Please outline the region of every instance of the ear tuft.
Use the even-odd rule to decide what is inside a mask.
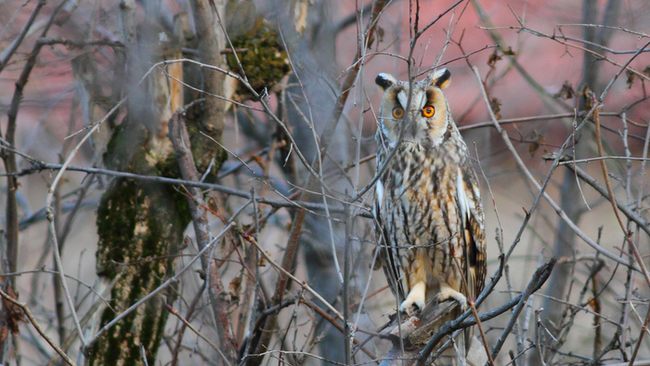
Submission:
[[[432,84],[441,89],[443,89],[449,86],[450,82],[451,74],[448,69],[447,70],[446,68],[435,71],[432,77]]]
[[[376,77],[375,82],[380,90],[384,91],[391,87],[393,85],[397,83],[397,80],[391,75],[387,73],[381,73]]]

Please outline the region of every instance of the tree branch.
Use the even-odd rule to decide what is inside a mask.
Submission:
[[[213,312],[215,317],[216,327],[220,342],[220,347],[228,364],[233,365],[237,364],[237,345],[231,327],[227,304],[224,300],[224,292],[220,275],[213,261],[202,256],[201,260],[203,269],[206,273],[209,284],[207,288]],[[182,177],[187,180],[194,181],[199,181],[200,177],[195,164],[191,149],[188,132],[185,125],[185,110],[177,110],[168,122],[169,131],[168,135],[173,145]],[[197,187],[189,187],[191,196],[188,200],[189,205],[199,249],[205,249],[210,241],[210,230],[202,191]]]

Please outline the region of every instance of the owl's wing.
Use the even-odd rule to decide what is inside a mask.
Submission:
[[[467,295],[470,299],[474,300],[484,288],[487,270],[486,255],[486,245],[484,229],[484,214],[481,206],[480,191],[477,181],[476,175],[468,160],[463,166],[459,168],[459,173],[457,189],[458,201],[462,219],[461,220],[465,258],[465,277],[468,283]]]
[[[386,194],[381,178],[376,184],[375,198],[373,208],[375,218],[376,232],[381,233],[378,239],[377,248],[379,252],[378,258],[382,266],[390,288],[400,303],[405,299],[405,294],[401,270],[402,266],[400,261],[401,257],[399,245],[395,244],[395,238],[390,235],[391,230],[386,226],[388,220],[384,220],[385,216],[392,214],[386,208],[387,202],[383,202],[390,199],[384,195]]]

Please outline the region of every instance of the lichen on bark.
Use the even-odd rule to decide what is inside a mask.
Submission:
[[[97,254],[97,273],[108,282],[114,282],[111,292],[111,305],[117,312],[121,312],[156,288],[167,278],[173,275],[174,259],[183,237],[183,232],[190,220],[187,201],[173,186],[150,182],[141,182],[130,179],[119,178],[110,183],[100,202],[97,221],[99,240]],[[171,290],[166,297],[156,297],[117,324],[95,345],[90,365],[141,365],[140,344],[145,347],[150,365],[154,362],[168,315],[161,302],[173,302],[174,296]],[[131,157],[132,164],[127,171],[150,174],[160,174],[160,170],[147,164],[147,143],[135,149]],[[107,325],[117,314],[107,307],[102,315],[100,326]],[[113,140],[109,147],[109,155],[117,147],[122,145]],[[112,140],[120,139],[121,133],[129,129],[119,129]]]

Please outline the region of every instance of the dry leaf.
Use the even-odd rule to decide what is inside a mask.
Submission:
[[[211,196],[208,200],[208,208],[214,213],[216,213],[218,210],[218,206],[216,200],[212,197]]]
[[[0,326],[0,343],[3,345],[7,337],[8,332],[6,326],[2,326],[1,328]]]
[[[259,260],[257,264],[258,267],[265,267],[267,264],[266,257],[262,256]]]
[[[534,156],[535,152],[537,151],[539,147],[546,144],[545,138],[536,131],[533,131],[532,134],[531,138],[532,142],[530,143],[529,150],[531,157]]]
[[[511,56],[515,56],[516,54],[516,52],[512,50],[513,49],[509,46],[507,50],[502,50],[503,54],[506,55]]]
[[[238,299],[241,291],[241,281],[240,277],[236,277],[230,282],[229,289],[230,293],[233,298]]]
[[[594,298],[590,296],[589,299],[589,305],[592,309],[592,310],[596,311],[596,305],[595,298]]]
[[[264,168],[264,163],[259,155],[250,155],[249,158],[257,162],[258,165],[262,168]]]
[[[191,242],[191,240],[189,236],[185,236],[180,248],[179,249],[179,250],[183,250],[187,248]]]
[[[494,68],[495,65],[497,61],[502,59],[500,55],[499,57],[497,50],[495,50],[489,57],[487,63],[488,66],[492,68]]]
[[[631,89],[634,79],[637,76],[632,71],[628,70],[626,70],[626,75],[627,77],[626,82],[628,86],[628,89]]]
[[[385,32],[383,28],[379,26],[376,26],[376,32],[379,37],[379,42],[383,42],[383,39]]]
[[[500,99],[496,98],[492,98],[491,101],[491,107],[495,115],[496,119],[500,119],[501,117],[500,113],[499,115],[501,103]]]
[[[19,333],[18,323],[22,321],[22,322],[26,321],[22,309],[7,299],[3,298],[3,304],[5,308],[5,320],[8,328],[14,335]],[[17,300],[18,296],[11,287],[7,287],[6,293],[12,298]]]
[[[564,99],[570,99],[574,97],[575,96],[575,92],[572,86],[572,85],[569,81],[565,81],[560,91],[554,95],[555,99],[560,97]]]

